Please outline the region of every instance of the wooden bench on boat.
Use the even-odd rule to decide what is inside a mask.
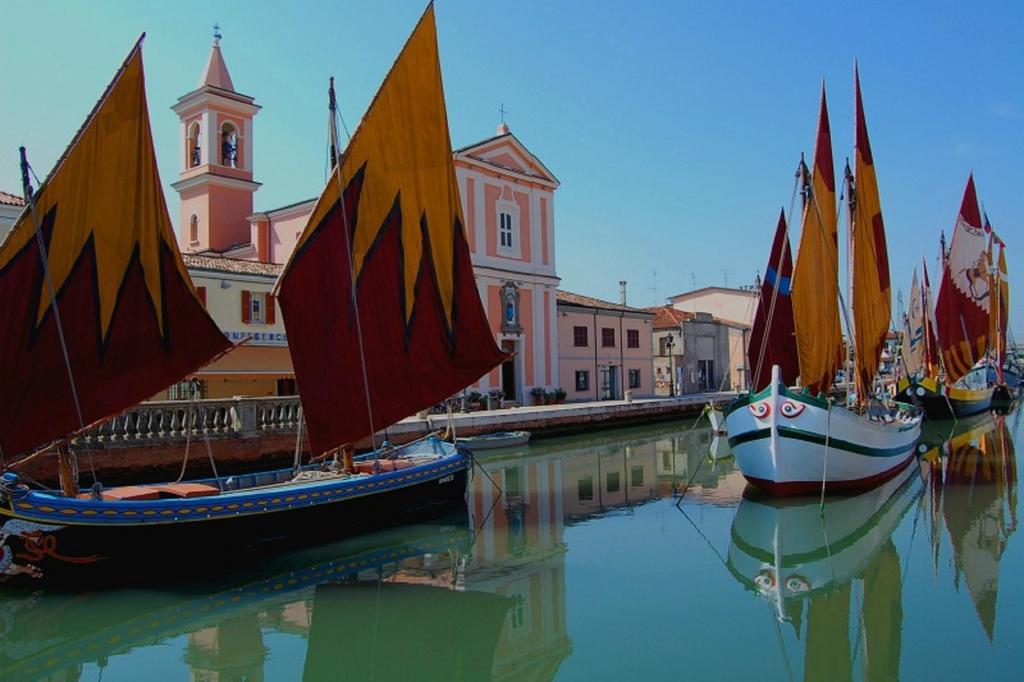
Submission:
[[[216,486],[198,483],[170,483],[168,484],[127,486],[121,486],[102,490],[102,499],[110,501],[139,501],[178,498],[188,498],[219,495],[220,491]],[[77,496],[81,499],[87,499],[91,498],[91,493],[83,493]]]

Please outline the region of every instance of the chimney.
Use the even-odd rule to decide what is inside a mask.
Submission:
[[[627,281],[623,280],[619,280],[620,290],[620,304],[624,306],[627,305],[627,291],[626,289],[627,285]]]

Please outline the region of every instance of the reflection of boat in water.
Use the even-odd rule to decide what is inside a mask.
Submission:
[[[960,427],[941,445],[933,445],[923,456],[924,466],[932,471],[929,495],[932,526],[933,555],[937,560],[943,524],[947,530],[952,550],[955,585],[958,589],[963,579],[979,619],[989,639],[994,637],[1001,556],[1006,550],[1009,538],[1017,529],[1017,485],[1016,456],[1010,432],[1003,416],[985,415]]]
[[[898,677],[902,618],[900,561],[891,535],[923,490],[918,471],[912,466],[878,487],[855,496],[828,499],[822,515],[818,497],[781,499],[755,493],[749,485],[732,524],[727,566],[738,582],[771,602],[780,621],[789,622],[805,642],[804,679],[849,679],[853,666],[850,626],[851,597],[858,582],[862,590],[852,605],[862,611],[855,618],[865,637],[868,654],[862,663],[867,669],[867,680]]]
[[[732,526],[729,565],[737,579],[775,604],[780,618],[788,620],[787,607],[789,600],[828,590],[859,577],[880,546],[886,542],[920,489],[918,471],[909,468],[880,487],[859,495],[828,500],[822,517],[817,496],[779,500],[752,494],[749,487],[737,510]]]
[[[202,593],[138,590],[72,595],[59,593],[7,592],[0,601],[0,679],[38,679],[63,672],[76,679],[84,665],[105,665],[107,659],[188,634],[187,661],[196,673],[200,669],[227,673],[245,654],[257,660],[262,671],[263,647],[260,624],[290,620],[302,623],[310,642],[306,657],[306,677],[320,678],[327,669],[353,671],[374,665],[378,671],[386,668],[389,659],[403,665],[419,659],[414,650],[428,642],[438,655],[434,662],[422,661],[431,671],[450,664],[448,679],[485,679],[476,672],[489,671],[504,616],[512,601],[490,594],[453,591],[471,541],[464,513],[433,524],[406,527],[269,559],[261,572],[247,576],[243,585],[216,586]],[[375,653],[370,646],[374,619],[378,618],[380,645]],[[337,638],[339,632],[358,632],[363,636]],[[452,638],[446,650],[439,637]],[[338,656],[353,645],[360,648],[347,652],[343,660]],[[395,616],[402,603],[401,620]],[[460,650],[464,660],[454,660]],[[239,656],[225,655],[234,649]]]

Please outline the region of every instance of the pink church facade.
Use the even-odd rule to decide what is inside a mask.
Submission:
[[[241,390],[241,381],[249,381],[257,394],[269,394],[283,386],[287,337],[270,295],[276,273],[288,259],[315,204],[315,198],[264,211],[255,211],[253,198],[261,183],[254,181],[254,117],[260,109],[252,97],[236,92],[217,39],[196,89],[181,97],[171,109],[180,117],[179,178],[172,186],[179,194],[181,205],[178,226],[179,245],[213,316],[232,339],[251,338],[245,347],[228,354],[221,364],[229,364],[232,355],[248,354],[254,358],[253,372],[231,366],[236,375],[217,379],[228,390]],[[528,405],[532,388],[551,389],[559,385],[556,313],[558,277],[555,270],[554,194],[560,182],[502,123],[496,136],[455,151],[453,160],[460,189],[465,227],[479,293],[498,345],[512,354],[510,360],[481,378],[470,390],[502,392],[507,400]],[[209,275],[209,258],[216,258],[217,275]],[[253,274],[252,262],[273,265]],[[215,376],[221,368],[215,366],[207,371]]]
[[[453,155],[478,291],[497,343],[512,355],[511,359],[482,378],[474,388],[480,391],[500,390],[508,400],[528,405],[530,390],[538,387],[548,389],[558,386],[559,376],[556,313],[556,293],[559,280],[555,269],[554,194],[560,182],[503,124],[499,128],[497,136],[457,150]]]

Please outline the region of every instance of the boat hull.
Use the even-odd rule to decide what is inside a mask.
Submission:
[[[502,432],[477,436],[473,436],[457,439],[459,443],[465,445],[474,451],[518,447],[527,444],[531,437],[531,433],[526,431],[515,431],[513,432]]]
[[[79,586],[86,583],[160,582],[163,577],[175,577],[207,571],[214,565],[218,571],[245,564],[262,555],[366,532],[423,514],[425,509],[441,511],[464,505],[469,458],[449,444],[452,454],[421,465],[352,479],[286,485],[196,498],[139,502],[117,502],[74,499],[32,492],[19,498],[4,492],[0,532],[0,581],[45,580],[47,584],[67,583]]]
[[[908,409],[901,417],[891,422],[870,420],[843,408],[829,405],[825,400],[793,392],[778,383],[774,384],[760,393],[739,398],[727,408],[726,421],[730,445],[738,467],[748,481],[774,495],[795,495],[819,492],[824,484],[825,492],[842,493],[877,486],[905,469],[912,460],[921,429],[921,417]]]
[[[933,378],[927,378],[909,381],[905,378],[900,380],[897,389],[897,398],[908,403],[919,405],[929,419],[957,419],[985,412],[992,406],[994,388],[978,389],[968,389],[943,385]]]

